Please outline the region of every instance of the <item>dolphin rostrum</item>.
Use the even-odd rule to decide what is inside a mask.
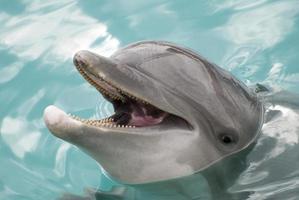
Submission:
[[[263,121],[263,104],[259,101],[255,92],[248,88],[231,74],[208,61],[191,50],[166,42],[149,41],[132,44],[116,52],[109,58],[84,50],[77,52],[73,60],[76,67],[83,77],[101,93],[113,105],[115,114],[105,119],[82,119],[78,117],[69,115],[55,106],[48,106],[44,112],[44,119],[47,126],[54,135],[79,147],[97,161],[109,176],[121,183],[130,184],[142,184],[175,179],[188,176],[204,170],[216,163],[245,149],[255,142],[259,134]]]

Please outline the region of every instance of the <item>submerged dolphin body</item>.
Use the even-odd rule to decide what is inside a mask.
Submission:
[[[70,116],[63,111],[54,106],[50,106],[45,109],[44,116],[45,123],[51,132],[56,136],[77,146],[94,158],[103,168],[107,174],[122,183],[138,186],[164,181],[173,181],[206,171],[221,161],[230,159],[239,152],[253,145],[259,134],[263,119],[263,105],[258,99],[255,92],[248,88],[229,73],[208,61],[190,50],[165,42],[148,41],[132,44],[118,51],[108,59],[88,51],[80,51],[74,57],[74,63],[78,70],[85,79],[103,94],[105,98],[113,104],[115,112],[110,118],[99,120],[86,120]],[[235,170],[229,167],[225,170]]]

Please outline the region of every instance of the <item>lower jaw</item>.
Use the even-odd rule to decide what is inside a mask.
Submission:
[[[119,133],[125,132],[136,133],[140,134],[141,133],[148,133],[149,130],[153,131],[156,130],[160,132],[163,130],[169,130],[173,129],[178,130],[178,129],[183,130],[193,130],[192,126],[186,121],[181,118],[177,117],[173,115],[169,114],[165,117],[161,123],[155,125],[139,127],[128,125],[120,125],[113,122],[110,117],[103,119],[99,120],[87,119],[82,119],[78,117],[73,115],[69,115],[60,109],[54,106],[48,106],[44,112],[44,120],[47,126],[52,133],[58,137],[64,138],[65,132],[72,134],[78,130],[82,128],[82,125],[92,128],[99,128],[101,132],[102,130],[109,131],[116,131]]]
[[[146,127],[158,125],[163,122],[164,118],[168,116],[167,112],[162,115],[164,116],[158,117],[160,118],[144,117],[136,116],[133,114],[131,114],[131,119],[125,124],[121,124],[117,123],[117,120],[113,117],[114,115],[111,116],[103,119],[84,119],[74,115],[70,114],[68,114],[71,118],[81,122],[87,125],[89,125],[99,127],[104,127],[123,128],[127,128]]]

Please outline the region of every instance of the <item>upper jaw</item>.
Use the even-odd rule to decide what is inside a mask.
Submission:
[[[85,50],[77,52],[73,59],[74,64],[83,77],[100,92],[109,101],[114,104],[116,101],[125,103],[128,99],[134,101],[139,104],[146,106],[154,105],[158,109],[165,111],[167,113],[173,114],[180,117],[186,121],[186,118],[180,116],[184,116],[182,112],[176,113],[173,106],[165,107],[165,105],[169,106],[168,102],[165,102],[165,97],[170,95],[163,96],[162,89],[154,87],[154,82],[150,81],[146,88],[146,91],[157,90],[162,98],[157,98],[157,95],[150,95],[146,97],[144,95],[144,91],[135,85],[144,86],[144,84],[139,84],[138,79],[143,78],[145,82],[149,80],[147,77],[144,77],[137,78],[131,81],[130,78],[122,70],[129,66],[119,66],[116,62],[112,60],[93,53]],[[152,119],[154,120],[148,119],[154,124],[159,122],[159,118],[158,120]],[[132,72],[134,78],[134,69]],[[130,87],[133,83],[134,87]],[[158,100],[162,100],[162,102],[156,101]],[[167,115],[163,115],[162,118]],[[130,124],[134,126],[136,124]]]

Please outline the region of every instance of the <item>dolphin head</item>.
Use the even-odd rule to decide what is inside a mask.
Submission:
[[[104,57],[88,51],[80,51],[74,55],[74,64],[83,77],[100,92],[109,101],[113,104],[115,114],[108,118],[99,120],[83,119],[73,116],[69,116],[65,112],[54,106],[47,107],[44,112],[44,119],[47,126],[54,135],[79,147],[97,161],[108,175],[121,182],[131,184],[139,184],[172,179],[194,174],[208,167],[223,158],[241,151],[254,142],[258,135],[262,122],[263,106],[258,100],[255,94],[229,73],[206,60],[190,50],[165,42],[148,41],[136,43],[119,50],[109,58]]]

